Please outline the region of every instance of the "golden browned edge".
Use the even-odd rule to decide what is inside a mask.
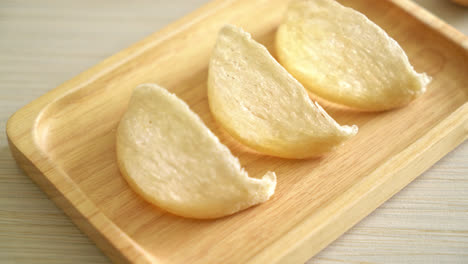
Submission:
[[[107,59],[35,100],[19,110],[7,121],[7,137],[11,151],[17,163],[73,221],[79,228],[85,232],[112,261],[122,263],[158,263],[151,254],[147,252],[129,237],[124,235],[117,226],[100,211],[68,176],[65,172],[55,166],[39,146],[36,137],[37,122],[48,105],[60,98],[87,85],[95,79],[118,67],[159,43],[171,38],[172,33],[185,30],[186,26],[221,9],[222,0],[215,0],[139,42]],[[419,139],[358,183],[330,205],[331,210],[316,212],[319,216],[310,220],[306,218],[292,230],[251,259],[249,263],[290,263],[303,262],[322,249],[405,186],[451,150],[468,138],[468,103],[466,103]],[[468,37],[409,0],[389,0],[393,3],[461,47],[468,52]],[[340,222],[339,228],[335,228],[333,233],[323,234],[324,227],[337,224],[339,217],[349,220],[345,223]],[[330,212],[334,212],[334,218],[327,222],[321,222],[316,219],[325,219]],[[358,192],[365,193],[359,200],[351,199]],[[321,226],[315,234],[308,232],[311,228]]]

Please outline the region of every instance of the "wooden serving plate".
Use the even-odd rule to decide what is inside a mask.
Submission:
[[[307,260],[405,186],[447,153],[467,138],[468,124],[468,38],[408,0],[377,1],[369,0],[342,1],[362,12],[382,27],[403,46],[417,71],[428,73],[434,78],[426,94],[405,108],[379,113],[353,112],[322,102],[325,109],[341,124],[357,124],[360,130],[358,135],[333,152],[319,159],[307,160],[289,160],[259,155],[240,145],[214,123],[206,98],[207,64],[219,28],[227,22],[241,26],[271,50],[275,31],[289,1],[238,0],[234,1],[214,1],[65,83],[21,109],[10,118],[7,129],[11,150],[18,163],[49,196],[115,262],[159,263],[299,263]],[[130,189],[118,171],[115,154],[115,130],[134,86],[149,82],[158,83],[175,93],[187,103],[236,155],[252,177],[259,176],[271,169],[278,174],[277,191],[270,201],[231,216],[215,220],[194,220],[181,218],[162,211],[146,202]]]

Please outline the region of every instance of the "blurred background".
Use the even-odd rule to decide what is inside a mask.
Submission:
[[[206,0],[136,1],[100,1],[90,0],[74,1],[52,0],[1,0],[0,5],[0,224],[0,263],[109,263],[108,259],[96,248],[46,196],[34,183],[17,168],[9,152],[4,131],[8,117],[21,107],[53,88],[111,55],[154,32],[204,4]],[[468,263],[468,146],[465,142],[432,168],[319,254],[307,263]],[[468,10],[447,0],[417,0],[415,1],[464,33],[468,35]]]

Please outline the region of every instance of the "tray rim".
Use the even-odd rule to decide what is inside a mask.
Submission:
[[[57,168],[39,146],[36,129],[44,111],[51,104],[63,97],[80,89],[88,83],[138,56],[138,55],[168,39],[188,26],[223,8],[223,0],[214,0],[125,49],[122,50],[48,92],[20,109],[11,116],[7,122],[6,130],[9,147],[17,163],[41,188],[58,207],[62,209],[81,230],[114,262],[137,263],[154,263],[159,262],[123,232],[106,216],[98,208],[66,173]],[[348,214],[354,218],[336,233],[318,242],[312,240],[313,234],[304,234],[304,230],[313,223],[306,218],[286,234],[268,246],[247,262],[251,263],[267,262],[301,262],[322,249],[404,187],[446,154],[468,138],[468,101],[460,107],[399,153],[382,164],[356,185],[360,188],[374,182],[377,175],[382,178],[378,185],[371,188],[358,201],[371,198],[371,192],[379,191],[379,187],[391,180],[396,170],[387,172],[387,167],[392,167],[396,163],[400,164],[397,171],[408,170],[415,170],[405,183],[395,187],[378,201],[373,203],[371,208],[364,208],[367,212],[352,216],[351,208],[358,206],[358,202],[346,202],[346,198],[353,193],[349,190],[328,206],[333,206],[347,204],[346,209],[340,209],[341,214]],[[410,0],[389,0],[389,1],[442,35],[468,53],[468,37]],[[414,163],[428,152],[434,152],[432,158],[422,164]],[[320,248],[312,253],[308,248],[313,244]],[[290,240],[297,231],[303,233],[300,237],[294,237],[294,242]],[[58,183],[67,187],[57,187]],[[386,173],[383,178],[379,173]],[[23,136],[22,140],[16,139]]]

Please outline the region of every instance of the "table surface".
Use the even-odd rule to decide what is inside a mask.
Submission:
[[[139,1],[102,1],[84,0],[80,1],[48,0],[37,1],[23,0],[2,0],[0,7],[0,226],[0,263],[106,263],[110,262],[91,241],[76,228],[71,222],[24,173],[19,170],[10,154],[6,141],[5,128],[8,117],[24,105],[107,57],[137,41],[202,5],[207,0]],[[468,263],[468,143],[465,142],[387,202],[308,262],[309,263]],[[443,0],[418,0],[419,3],[466,34],[468,34],[468,9],[460,7]]]

